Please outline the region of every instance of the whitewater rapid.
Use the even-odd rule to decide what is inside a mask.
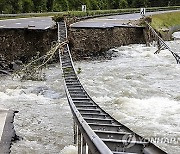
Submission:
[[[58,65],[53,65],[45,70],[46,76],[47,81],[21,81],[16,78],[12,79],[11,77],[1,77],[0,96],[0,106],[6,108],[20,112],[16,114],[14,123],[15,127],[15,131],[20,138],[20,140],[13,144],[11,150],[11,154],[45,154],[49,153],[58,154],[66,146],[73,144],[72,138],[73,134],[73,130],[72,115],[70,109],[68,105],[64,91],[63,81],[60,66]],[[70,149],[75,149],[74,147]]]
[[[97,103],[119,121],[126,125],[139,134],[148,139],[169,153],[176,154],[180,152],[180,119],[179,121],[180,113],[180,65],[177,65],[174,58],[168,50],[161,51],[159,55],[153,54],[157,49],[154,47],[147,47],[144,45],[131,45],[122,47],[113,49],[117,51],[116,56],[112,60],[100,61],[93,61],[89,62],[85,61],[75,65],[81,68],[82,72],[80,75],[80,79],[85,88]],[[180,55],[180,41],[174,41],[170,42],[167,42],[172,49],[174,51]]]
[[[175,60],[169,51],[165,50],[155,56],[156,47],[147,47],[141,44],[120,47],[112,50],[116,51],[112,60],[88,61],[75,62],[76,69],[81,68],[82,71],[79,75],[81,81],[87,91],[98,104],[110,114],[118,120],[139,134],[153,141],[160,147],[169,153],[176,154],[180,152],[180,91],[179,85],[180,81],[180,65],[177,65]],[[73,127],[72,115],[65,96],[61,71],[59,64],[51,66],[44,71],[46,74],[46,81],[19,81],[19,79],[13,79],[10,77],[1,77],[0,98],[0,106],[14,110],[20,111],[15,117],[14,125],[18,136],[24,138],[14,143],[11,149],[13,154],[45,154],[49,153],[54,154],[73,154],[77,153],[77,149],[73,144]],[[180,54],[180,41],[175,41],[167,42],[175,52]]]

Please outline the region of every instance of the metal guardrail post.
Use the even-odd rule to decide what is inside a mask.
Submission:
[[[86,151],[87,145],[84,137],[82,137],[82,154],[86,154]]]
[[[74,137],[74,144],[77,144],[77,125],[74,118],[73,119],[73,125]]]
[[[92,153],[88,147],[88,154],[92,154]]]
[[[79,129],[78,130],[78,154],[83,154],[81,153],[82,151],[82,135]]]

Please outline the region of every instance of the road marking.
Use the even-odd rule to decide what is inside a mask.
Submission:
[[[23,23],[14,23],[19,25]]]
[[[48,26],[43,29],[48,29],[52,26]]]
[[[36,22],[34,21],[28,21],[31,22]]]
[[[5,27],[7,25],[0,25],[0,27]]]

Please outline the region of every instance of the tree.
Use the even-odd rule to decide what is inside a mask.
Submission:
[[[46,3],[47,7],[47,11],[49,12],[53,10],[53,6],[54,0],[47,0],[47,5]]]
[[[79,10],[80,12],[81,8],[81,5],[87,5],[87,9],[90,10],[100,10],[113,9],[133,7],[135,8],[144,7],[151,6],[149,7],[167,6],[180,5],[180,0],[131,0],[0,0],[0,13],[12,13],[31,12],[37,12],[56,11],[70,11],[75,10],[75,11]]]
[[[5,5],[4,8],[5,12],[8,13],[20,13],[21,11],[21,0],[6,0],[4,4]]]
[[[53,11],[69,11],[70,8],[68,7],[70,7],[69,4],[68,0],[54,0],[53,7]]]
[[[97,0],[87,0],[90,2],[86,2],[89,4],[88,7],[90,10],[99,10],[99,8]]]
[[[110,2],[110,8],[113,9],[118,9],[120,4],[121,0],[114,0]]]
[[[128,3],[127,0],[121,0],[119,4],[119,6],[122,10],[123,9],[128,7]]]
[[[178,0],[169,0],[168,5],[171,6],[175,6],[178,5],[176,6],[180,5],[180,1]]]
[[[32,0],[34,5],[34,12],[43,12],[47,11],[47,6],[46,8],[47,0]]]
[[[160,6],[158,7],[164,6],[168,6],[170,0],[162,0],[164,1],[160,0],[149,0],[150,5],[151,7],[155,7]]]
[[[3,13],[5,10],[5,0],[0,0],[0,13]]]
[[[22,12],[25,13],[29,13],[33,11],[33,7],[34,7],[32,0],[22,0]]]
[[[133,0],[132,3],[132,7],[138,8],[143,7],[147,7],[148,3],[148,0]]]

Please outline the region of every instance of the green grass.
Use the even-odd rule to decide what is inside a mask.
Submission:
[[[151,23],[152,27],[156,29],[157,30],[165,29],[169,29],[171,27],[175,26],[180,25],[180,11],[176,12],[166,13],[154,15],[150,16],[152,17],[152,21]]]

